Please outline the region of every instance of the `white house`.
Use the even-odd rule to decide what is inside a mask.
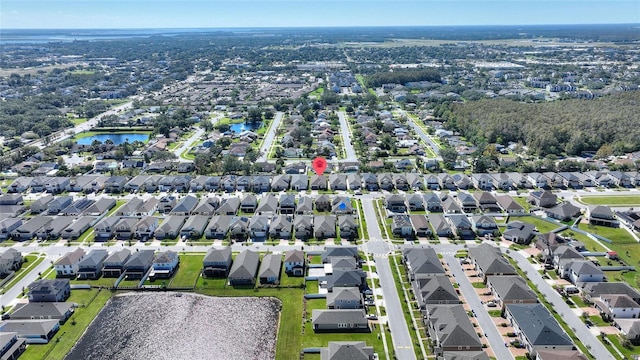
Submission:
[[[55,262],[54,266],[56,273],[56,277],[69,277],[73,278],[77,276],[79,268],[79,264],[86,254],[84,250],[80,248],[66,254]]]
[[[304,252],[300,250],[290,250],[285,253],[285,257],[284,264],[286,273],[293,276],[303,276],[304,274],[305,259]]]
[[[600,300],[595,302],[595,307],[606,314],[612,319],[623,318],[629,318],[631,319],[640,318],[640,304],[636,303],[631,297],[625,294],[604,294],[600,296]]]

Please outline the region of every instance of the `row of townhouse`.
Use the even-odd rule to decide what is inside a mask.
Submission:
[[[85,175],[74,178],[42,176],[32,177],[17,177],[6,190],[11,193],[36,192],[60,193],[65,191],[90,193],[102,190],[117,193],[125,191],[136,192],[175,191],[179,192],[196,191],[248,191],[258,193],[271,191],[332,190],[353,190],[366,189],[371,191],[386,190],[462,190],[474,188],[482,190],[507,190],[539,188],[544,189],[598,187],[635,187],[640,185],[640,172],[605,171],[587,171],[589,172],[499,173],[451,174],[445,173],[423,175],[416,173],[335,173],[324,175],[313,174],[247,175],[206,176],[174,175],[139,175],[132,178],[124,176]]]
[[[431,192],[408,194],[387,194],[384,199],[385,207],[389,212],[397,213],[401,213],[409,211],[418,211],[441,212],[447,214],[453,214],[483,212],[494,213],[525,214],[526,210],[509,195],[495,195],[487,191],[475,192],[471,193],[463,191],[458,191],[452,194],[444,193],[439,196],[438,194]]]

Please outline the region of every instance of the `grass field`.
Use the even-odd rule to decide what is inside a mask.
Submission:
[[[604,237],[611,240],[616,244],[638,244],[638,242],[633,238],[629,232],[622,228],[616,228],[604,226],[598,226],[581,223],[578,226],[579,229]]]
[[[523,216],[521,217],[516,217],[510,218],[510,221],[518,220],[529,223],[535,225],[540,233],[546,233],[551,231],[561,226],[558,224],[551,223],[534,216]]]
[[[580,197],[580,201],[586,204],[591,205],[601,205],[624,206],[640,206],[640,195],[626,195],[622,196],[618,195],[613,195],[611,196],[584,196]]]
[[[202,267],[202,261],[204,257],[203,255],[180,255],[180,264],[177,272],[169,284],[170,287],[190,287],[194,286],[200,274]]]

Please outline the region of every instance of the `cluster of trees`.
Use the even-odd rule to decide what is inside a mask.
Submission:
[[[612,95],[590,101],[574,99],[543,103],[524,103],[503,99],[486,99],[461,103],[448,103],[437,105],[434,110],[434,114],[445,122],[445,127],[459,132],[474,144],[500,143],[505,145],[509,142],[519,142],[527,146],[531,152],[541,156],[550,154],[561,155],[578,155],[585,151],[597,151],[603,146],[611,146],[612,154],[622,154],[640,149],[640,129],[637,118],[637,111],[640,100],[640,91]]]
[[[384,84],[390,83],[405,84],[411,82],[427,81],[434,82],[440,82],[441,80],[438,70],[432,69],[422,69],[418,70],[405,70],[390,72],[383,72],[370,75],[364,79],[367,87],[378,87]]]
[[[72,125],[71,121],[61,115],[60,108],[74,105],[78,103],[71,98],[56,94],[46,94],[38,96],[20,98],[4,99],[0,99],[0,133],[7,137],[18,136],[29,131],[33,131],[42,137],[61,129]]]

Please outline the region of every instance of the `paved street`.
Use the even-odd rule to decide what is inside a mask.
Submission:
[[[464,296],[470,308],[474,310],[479,324],[487,338],[492,349],[497,359],[514,359],[509,349],[505,347],[500,333],[482,304],[480,299],[471,283],[465,274],[458,260],[454,255],[448,254],[442,256],[446,261],[451,271],[459,285],[459,289]]]
[[[181,157],[181,154],[190,149],[193,145],[196,142],[200,139],[205,132],[204,128],[198,127],[196,131],[189,139],[185,140],[183,144],[179,147],[174,150],[174,154],[176,155],[179,162],[193,162],[190,160],[188,160]]]
[[[598,360],[615,359],[615,358],[596,337],[596,335],[592,334],[582,321],[565,302],[558,292],[553,289],[542,277],[538,272],[526,258],[518,252],[511,251],[509,254],[518,264],[522,270],[526,272],[528,277],[537,287],[539,291],[543,294],[547,301],[553,304],[554,309],[558,312],[568,326],[573,329],[580,342],[591,346],[590,351],[593,356]],[[504,253],[506,249],[501,248]]]
[[[57,257],[54,256],[47,256],[44,260],[33,269],[26,274],[20,281],[10,288],[2,295],[0,297],[0,306],[14,306],[17,302],[17,298],[22,294],[22,289],[26,287],[37,279],[40,273],[44,273],[51,265],[51,261]],[[24,267],[29,266],[29,263],[25,263]]]
[[[267,160],[268,153],[276,136],[276,133],[284,114],[283,112],[277,112],[269,129],[269,130],[265,136],[264,140],[260,149],[261,155],[258,157],[257,162],[263,162]]]
[[[422,140],[429,145],[437,156],[438,159],[441,160],[440,155],[440,150],[437,144],[433,140],[430,135],[425,132],[415,121],[412,117],[407,114],[403,109],[401,112],[407,119],[410,125]]]
[[[358,162],[357,156],[355,150],[351,141],[351,132],[347,121],[346,114],[340,110],[337,114],[340,122],[341,130],[342,140],[346,155],[346,158],[341,161],[348,162]]]

